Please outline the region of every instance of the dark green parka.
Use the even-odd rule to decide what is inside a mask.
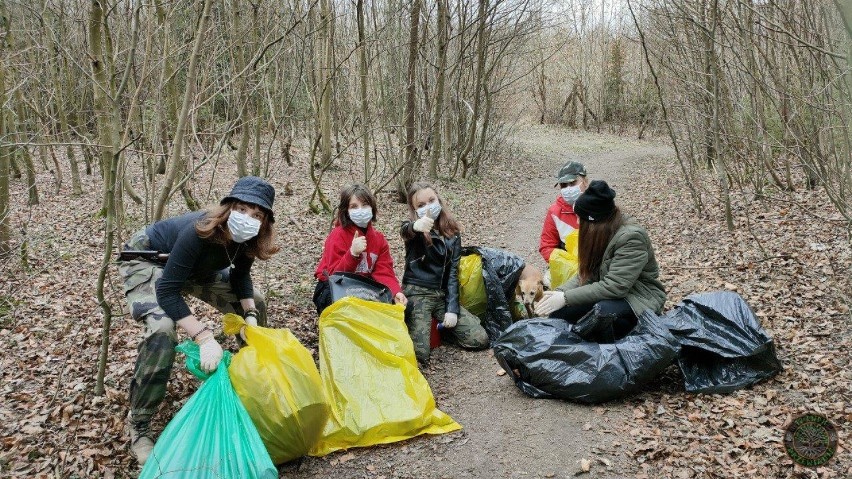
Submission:
[[[607,247],[604,254],[598,275],[591,282],[581,286],[577,275],[556,289],[564,292],[567,305],[592,304],[605,299],[626,299],[637,316],[646,310],[650,310],[660,314],[666,299],[665,287],[658,279],[659,269],[647,231],[641,226],[629,220],[626,224],[617,230]]]

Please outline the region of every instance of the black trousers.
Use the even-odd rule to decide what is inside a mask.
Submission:
[[[318,316],[321,315],[322,311],[330,305],[332,304],[332,299],[331,290],[328,280],[324,281],[318,281],[312,298],[316,308]]]
[[[611,343],[626,336],[637,324],[637,318],[628,302],[622,298],[614,300],[604,300],[594,303],[579,305],[569,305],[559,309],[550,314],[550,317],[563,319],[575,326],[575,332],[585,339],[601,343]]]

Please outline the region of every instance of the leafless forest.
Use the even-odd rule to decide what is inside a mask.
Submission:
[[[0,265],[0,329],[15,330],[21,309],[21,280],[44,253],[61,257],[61,229],[76,227],[56,221],[57,238],[31,234],[33,224],[55,221],[32,211],[48,198],[66,205],[86,204],[93,247],[87,251],[86,267],[98,270],[97,281],[76,287],[76,292],[94,297],[100,361],[91,365],[92,395],[103,395],[111,322],[123,305],[109,284],[117,247],[136,228],[180,211],[201,208],[218,199],[235,177],[252,174],[270,178],[281,197],[290,196],[297,181],[310,189],[293,215],[327,215],[335,205],[339,175],[368,184],[374,191],[399,200],[413,180],[431,178],[447,183],[479,181],[513,151],[512,134],[519,124],[543,124],[639,139],[658,136],[674,147],[677,174],[686,186],[682,199],[696,219],[720,206],[729,232],[750,219],[731,196],[795,203],[802,191],[817,195],[834,210],[816,212],[833,217],[852,235],[852,2],[841,0],[279,0],[0,0]]]
[[[840,0],[804,2],[746,1],[552,1],[540,0],[293,2],[213,1],[92,2],[3,0],[1,18],[0,211],[22,207],[8,196],[10,184],[24,181],[28,195],[25,205],[38,204],[40,196],[66,191],[82,195],[81,175],[99,175],[102,180],[102,210],[109,236],[125,227],[125,202],[143,205],[144,220],[159,220],[173,200],[195,210],[206,185],[198,179],[203,171],[272,175],[296,155],[310,156],[308,174],[317,188],[306,207],[316,212],[331,208],[322,174],[340,164],[358,164],[362,179],[378,190],[392,188],[400,192],[417,176],[464,178],[481,174],[498,153],[513,122],[521,118],[571,127],[645,135],[648,129],[668,133],[686,178],[699,168],[715,170],[726,190],[751,185],[759,193],[792,190],[802,177],[810,189],[819,186],[845,218],[852,221],[848,198],[850,187],[850,11]],[[3,215],[0,244],[5,252],[22,241],[10,233],[8,215]],[[35,182],[38,171],[51,171],[51,184]],[[695,210],[701,212],[700,185],[692,193]]]

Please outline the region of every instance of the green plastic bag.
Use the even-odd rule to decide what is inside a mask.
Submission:
[[[255,326],[247,326],[243,318],[235,314],[227,314],[222,318],[225,334],[236,335],[245,326],[246,344],[232,359],[228,372],[235,390],[249,414],[275,465],[306,455],[320,437],[328,418],[329,409],[319,372],[311,354],[288,329],[274,329]]]
[[[472,254],[461,257],[458,276],[460,289],[459,296],[459,301],[462,307],[480,318],[484,316],[487,308],[487,296],[483,277],[482,262],[482,257],[477,254]]]
[[[138,479],[164,479],[191,478],[195,479],[248,478],[274,479],[279,476],[252,421],[232,387],[228,372],[230,353],[226,351],[216,371],[209,375],[200,370],[199,347],[191,341],[186,341],[177,346],[177,351],[186,354],[186,368],[204,382],[169,423],[160,436]]]
[[[417,367],[413,345],[404,321],[404,307],[364,300],[353,297],[345,297],[335,302],[324,310],[319,321],[320,342],[319,346],[320,372],[331,409],[331,414],[323,432],[323,436],[310,452],[311,456],[322,456],[338,450],[400,441],[422,434],[441,434],[461,429],[460,425],[436,407],[434,397],[427,381]]]

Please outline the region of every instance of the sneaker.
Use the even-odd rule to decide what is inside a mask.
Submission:
[[[140,466],[144,465],[146,461],[153,449],[154,445],[154,441],[151,439],[148,424],[144,423],[140,424],[128,423],[128,427],[131,441],[130,446],[130,452],[133,454]]]

